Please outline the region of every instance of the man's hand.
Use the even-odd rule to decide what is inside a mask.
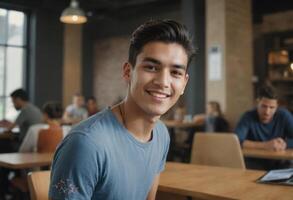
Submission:
[[[0,120],[0,127],[4,127],[7,128],[11,126],[12,124],[13,123],[9,121],[4,119],[5,120]]]
[[[282,151],[286,149],[287,145],[286,143],[283,139],[279,137],[280,138],[276,138],[271,140],[264,143],[265,149],[277,151]]]

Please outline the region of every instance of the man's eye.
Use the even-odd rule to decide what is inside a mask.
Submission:
[[[177,70],[173,71],[172,70],[172,74],[178,77],[182,76],[184,74],[180,71],[175,71]]]
[[[156,71],[157,70],[155,66],[145,66],[145,69],[149,71]]]

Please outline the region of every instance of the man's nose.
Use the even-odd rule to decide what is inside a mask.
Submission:
[[[269,108],[265,108],[265,114],[267,114],[267,115],[271,113],[271,110]]]
[[[163,69],[160,73],[159,72],[155,78],[154,83],[159,85],[164,88],[168,88],[170,86],[171,80],[171,76],[169,72],[170,71],[164,70]]]

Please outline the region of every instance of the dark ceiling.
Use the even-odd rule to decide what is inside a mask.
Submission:
[[[262,20],[262,16],[267,14],[281,12],[291,10],[293,10],[293,0],[252,0],[253,19],[254,23],[260,23]]]
[[[180,0],[79,0],[81,8],[85,10],[87,14],[95,19],[101,19],[105,17],[120,17],[119,15],[124,12],[128,12],[130,11],[139,13],[146,12],[152,8],[160,6],[164,9],[164,5],[176,4],[180,5]],[[254,23],[260,23],[262,20],[262,16],[266,14],[280,12],[289,10],[293,10],[293,0],[252,0],[252,4],[253,18]],[[70,0],[1,0],[0,5],[8,5],[14,4],[22,5],[23,9],[30,8],[43,8],[60,12],[70,4]]]

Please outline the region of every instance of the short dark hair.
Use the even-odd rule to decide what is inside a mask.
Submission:
[[[257,94],[257,98],[259,99],[263,98],[274,99],[276,99],[277,101],[278,97],[275,91],[272,87],[268,86],[263,86],[259,88]]]
[[[19,98],[24,101],[28,101],[29,100],[28,97],[27,92],[24,90],[20,88],[21,89],[18,89],[12,92],[10,95],[12,98]]]
[[[52,102],[54,101],[45,103],[42,109],[43,113],[46,113],[50,119],[58,119],[62,118],[63,112],[63,108],[61,104],[62,103],[56,102]]]
[[[92,100],[96,102],[96,98],[93,96],[89,96],[87,99],[87,101]]]
[[[150,42],[157,41],[161,41],[167,43],[177,43],[181,45],[185,50],[188,56],[188,65],[195,54],[195,50],[192,41],[191,37],[185,26],[173,20],[150,20],[143,24],[138,27],[133,33],[130,40],[129,55],[128,62],[134,67],[136,63],[136,59],[138,55],[142,50],[145,45]]]

